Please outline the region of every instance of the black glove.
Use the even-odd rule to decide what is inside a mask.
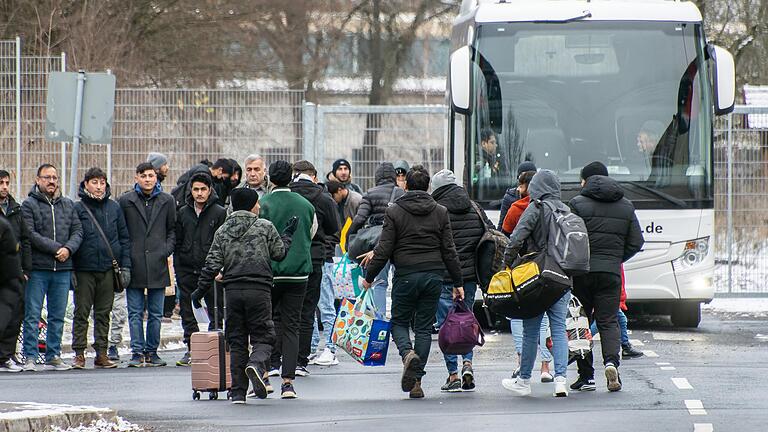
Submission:
[[[282,234],[292,237],[296,230],[298,225],[298,219],[296,216],[292,216],[286,224]]]
[[[203,299],[205,295],[205,291],[204,291],[199,288],[195,290],[191,293],[192,306],[193,305],[196,309],[202,308],[201,300]]]

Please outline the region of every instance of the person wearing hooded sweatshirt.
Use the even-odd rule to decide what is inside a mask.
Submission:
[[[507,214],[512,204],[519,200],[521,197],[518,191],[518,185],[513,185],[507,189],[503,198],[500,210],[500,217],[497,229],[503,232],[503,225]],[[529,171],[536,171],[537,169],[534,163],[529,161],[525,161],[520,163],[517,169],[518,180],[523,173]]]
[[[24,366],[25,371],[37,371],[34,360],[39,356],[38,343],[38,326],[41,316],[43,301],[46,300],[48,313],[45,362],[45,370],[67,370],[71,367],[64,363],[60,357],[64,318],[68,301],[73,265],[72,255],[76,253],[82,241],[82,226],[75,210],[74,203],[68,198],[61,196],[57,170],[52,164],[42,164],[37,171],[36,184],[22,205],[24,221],[29,230],[32,249],[32,266],[25,294],[25,308],[23,348],[27,360]]]
[[[406,180],[407,192],[385,211],[383,229],[379,241],[374,250],[368,253],[361,263],[366,268],[363,288],[369,289],[388,261],[392,260],[395,270],[392,293],[391,333],[404,364],[400,388],[411,398],[424,398],[424,393],[421,384],[431,347],[431,334],[441,293],[443,288],[445,271],[449,271],[452,288],[452,297],[463,301],[465,295],[460,261],[457,253],[448,210],[443,206],[438,204],[428,192],[430,180],[429,172],[420,164],[409,169]],[[410,335],[411,328],[415,334],[413,344]]]
[[[75,290],[75,306],[72,333],[72,346],[75,356],[72,366],[76,369],[84,369],[89,318],[93,310],[94,332],[93,348],[96,352],[94,363],[95,368],[114,368],[118,366],[107,357],[108,337],[110,326],[110,316],[114,299],[114,276],[112,262],[113,255],[118,262],[121,272],[123,286],[129,285],[130,277],[130,245],[131,241],[122,209],[117,202],[110,199],[111,191],[104,171],[99,168],[91,168],[86,172],[79,189],[80,200],[74,205],[83,228],[83,241],[74,258],[74,264],[77,283]],[[103,232],[109,243],[108,247],[99,230]]]
[[[193,312],[190,295],[197,287],[198,280],[215,233],[224,222],[227,215],[226,210],[218,204],[211,177],[205,173],[199,173],[191,176],[191,196],[187,197],[187,203],[178,211],[175,228],[174,266],[177,284],[180,291],[180,313],[184,332],[183,340],[188,349],[184,356],[177,362],[177,366],[190,366],[189,344],[192,333],[200,331]],[[218,292],[218,303],[214,301],[213,291],[204,299],[209,307],[210,321],[209,330],[222,328],[223,313],[218,315],[218,321],[215,320],[213,304],[223,312],[223,292]]]
[[[131,257],[132,271],[130,284],[126,289],[126,294],[129,326],[131,339],[130,344],[133,354],[128,366],[133,367],[156,366],[165,366],[166,362],[157,355],[160,340],[161,320],[163,313],[165,287],[171,284],[167,258],[173,254],[175,246],[175,229],[176,213],[175,200],[170,194],[162,192],[158,184],[155,170],[149,162],[137,165],[134,190],[125,193],[118,200],[124,214],[131,239]],[[148,317],[145,333],[143,323],[143,314],[145,306],[145,298]]]
[[[404,160],[398,160],[394,162],[393,166],[395,170],[396,174],[396,185],[402,189],[405,189],[406,185],[406,181],[405,177],[410,168],[408,163]]]
[[[528,187],[531,203],[525,210],[510,237],[510,241],[505,252],[504,261],[506,266],[511,267],[525,244],[528,252],[540,251],[547,246],[548,227],[547,219],[551,214],[550,207],[542,203],[545,201],[559,209],[567,211],[568,207],[561,201],[560,179],[550,170],[542,170],[534,175]],[[568,345],[565,322],[570,293],[568,292],[545,311],[549,320],[551,330],[555,368],[555,386],[554,397],[564,397],[568,395],[566,380],[566,374],[568,362]],[[523,320],[523,343],[520,368],[520,372],[516,379],[502,379],[502,386],[517,395],[522,396],[530,395],[531,389],[530,380],[538,349],[541,324],[544,313],[539,316]],[[544,210],[544,220],[540,219],[542,205]]]
[[[316,311],[319,301],[321,288],[323,264],[328,256],[331,240],[340,229],[337,206],[330,194],[326,192],[323,186],[317,184],[317,172],[313,164],[305,160],[300,160],[293,165],[294,180],[289,185],[290,190],[302,196],[314,206],[317,225],[317,231],[312,239],[311,246],[312,269],[307,282],[307,288],[302,307],[299,342],[298,363],[296,374],[300,376],[309,376],[308,366]]]
[[[453,172],[449,170],[441,170],[432,177],[432,196],[435,201],[447,209],[454,241],[461,266],[461,272],[464,283],[464,301],[469,311],[473,309],[477,284],[477,279],[475,265],[475,253],[477,246],[487,227],[493,226],[482,211],[478,211],[479,206],[471,200],[465,189],[456,183],[456,178]],[[454,355],[444,355],[445,362],[448,370],[449,376],[441,390],[448,392],[473,391],[475,387],[472,364],[473,352],[471,351],[462,356],[463,362],[460,377],[458,367],[458,357]],[[453,282],[450,273],[446,271],[443,278],[443,284],[436,317],[437,327],[441,326],[453,303]]]
[[[640,251],[644,243],[642,232],[632,203],[624,197],[623,189],[615,180],[610,178],[606,166],[600,162],[592,162],[581,170],[582,191],[569,202],[574,214],[579,215],[585,222],[589,236],[590,252],[590,272],[573,278],[573,291],[582,304],[590,321],[596,321],[599,330],[608,390],[612,392],[621,390],[622,385],[618,370],[619,365],[620,335],[617,313],[620,307],[621,287],[621,264]],[[579,379],[570,386],[575,390],[595,390],[593,360],[591,352],[584,358],[578,360]]]

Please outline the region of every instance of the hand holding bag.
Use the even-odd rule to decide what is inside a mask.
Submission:
[[[454,299],[454,305],[447,315],[444,322],[440,328],[439,333],[438,340],[441,351],[445,354],[462,355],[469,353],[476,346],[481,346],[485,344],[484,334],[473,312],[467,306],[463,299]]]
[[[356,301],[346,298],[342,301],[333,330],[332,339],[334,343],[358,362],[365,366],[385,366],[390,336],[390,322],[376,318],[376,311],[370,290],[364,290]]]

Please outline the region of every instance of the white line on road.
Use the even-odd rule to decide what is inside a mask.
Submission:
[[[690,415],[694,416],[695,415],[707,415],[707,413],[703,406],[703,403],[699,400],[685,400],[685,405],[688,410]]]
[[[629,342],[634,346],[643,346],[645,345],[642,341],[635,339],[630,339]]]
[[[659,368],[663,371],[670,371],[675,370],[677,369],[673,366],[663,366]]]
[[[658,366],[668,366],[672,363],[666,362],[656,362],[655,364]]]
[[[655,358],[659,357],[659,355],[653,351],[649,350],[643,350],[642,352],[644,353],[646,357],[651,358]]]
[[[692,386],[686,378],[671,378],[676,387],[681,390],[692,390],[693,388]]]
[[[714,432],[714,428],[712,424],[706,423],[695,423],[694,426],[694,432]]]

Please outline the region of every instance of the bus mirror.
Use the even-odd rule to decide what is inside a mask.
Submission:
[[[715,64],[714,73],[715,93],[715,115],[722,115],[727,114],[733,111],[735,102],[735,66],[733,57],[730,52],[723,48],[718,46],[712,46],[712,53]]]
[[[470,47],[463,46],[452,53],[450,57],[450,82],[451,100],[454,110],[463,114],[470,114]]]

